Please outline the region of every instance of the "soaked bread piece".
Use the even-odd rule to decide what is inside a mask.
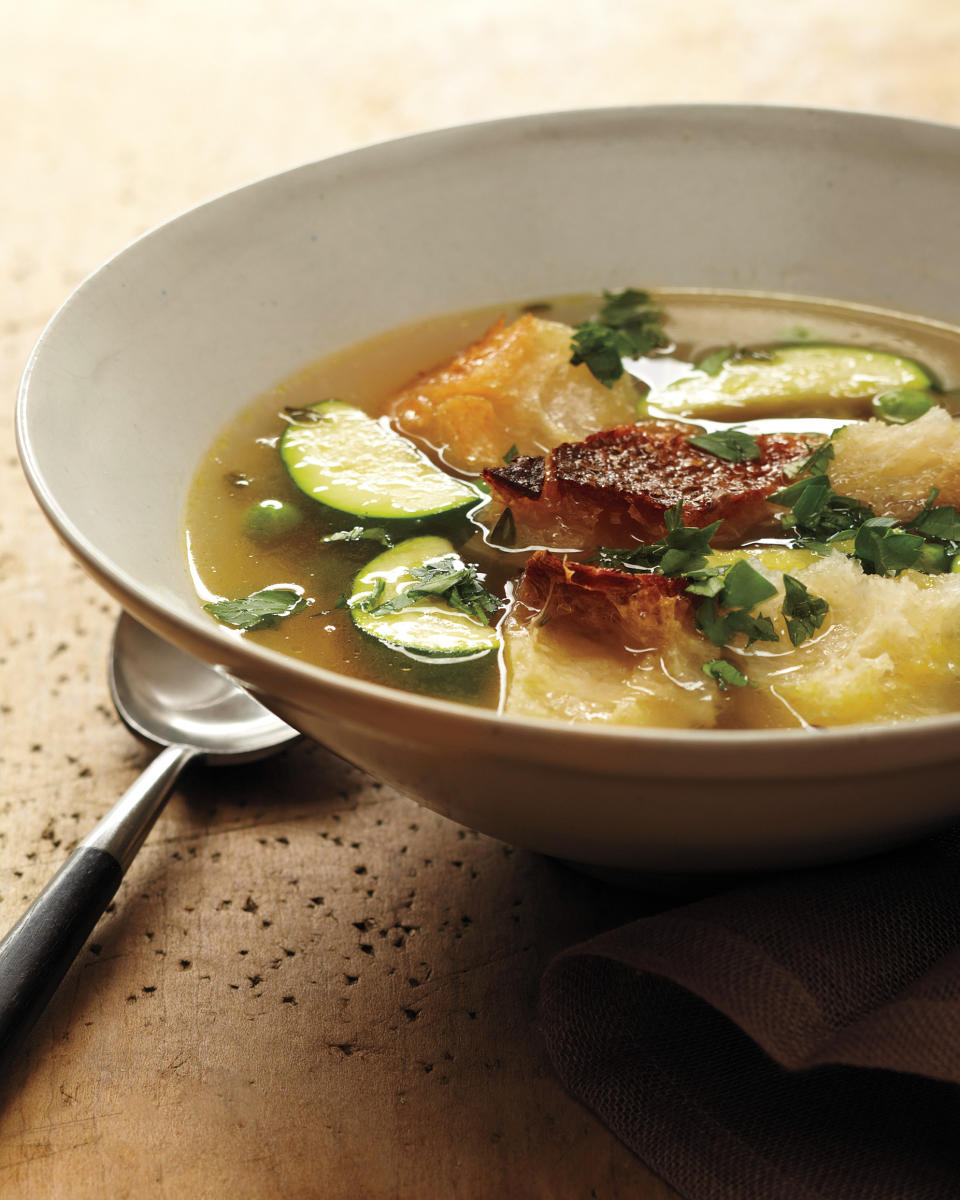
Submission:
[[[797,560],[803,551],[772,550],[742,555],[778,587],[778,594],[757,608],[758,613],[771,617],[779,642],[757,642],[748,649],[742,636],[722,652],[756,684],[729,695],[728,719],[732,725],[758,728],[807,724],[819,726],[912,719],[960,709],[960,574],[924,575],[909,569],[895,578],[864,574],[859,563],[836,551],[828,557],[812,556],[806,566]],[[798,647],[791,645],[781,614],[784,570],[830,605],[822,626]]]
[[[714,725],[722,700],[716,686],[703,674],[702,665],[717,654],[694,630],[692,598],[684,594],[685,580],[607,570],[564,559],[547,551],[533,554],[517,587],[514,603],[502,627],[506,668],[504,710],[514,714],[616,724],[702,729]]]
[[[570,365],[572,327],[526,314],[507,326],[501,319],[478,341],[446,363],[417,377],[389,400],[384,411],[391,416],[399,430],[436,450],[445,464],[464,471],[477,472],[486,464],[501,461],[513,446],[522,454],[533,454],[564,441],[581,438],[590,432],[634,418],[638,393],[631,378],[625,375],[609,389],[599,382],[585,365]]]
[[[934,486],[940,490],[935,504],[960,507],[960,425],[942,408],[936,407],[908,425],[890,425],[878,420],[849,425],[837,433],[833,439],[835,456],[828,469],[831,486],[839,494],[851,497],[872,508],[877,515],[907,520],[921,509]]]
[[[664,513],[680,502],[685,524],[701,527],[722,519],[715,544],[731,545],[769,525],[775,511],[766,498],[789,481],[788,468],[804,460],[823,439],[816,435],[786,434],[757,435],[761,458],[736,464],[692,446],[688,441],[697,428],[678,422],[652,421],[613,428],[587,437],[583,442],[559,444],[547,457],[519,457],[507,466],[488,468],[483,473],[497,500],[511,508],[517,528],[527,540],[577,550],[603,545],[626,547],[635,542],[653,542],[665,534]]]

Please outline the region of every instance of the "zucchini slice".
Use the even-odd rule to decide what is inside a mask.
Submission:
[[[647,397],[649,405],[670,416],[685,415],[731,421],[794,415],[849,415],[850,405],[892,388],[926,389],[936,385],[929,375],[915,361],[888,353],[857,347],[830,345],[808,345],[777,348],[764,352],[764,358],[734,358],[726,362],[714,376],[697,369]]]
[[[421,659],[462,661],[484,655],[499,648],[500,638],[496,630],[467,613],[455,608],[438,596],[424,597],[397,611],[378,613],[378,609],[417,582],[410,569],[427,566],[439,560],[453,559],[455,569],[464,565],[449,541],[441,537],[425,536],[409,539],[377,556],[358,573],[353,582],[353,593],[348,602],[349,611],[356,628],[389,646]]]
[[[331,398],[304,410],[317,416],[289,424],[279,444],[280,456],[294,484],[310,497],[335,511],[363,520],[387,521],[396,520],[413,521],[466,509],[483,497],[472,485],[445,474],[417,449],[383,422],[375,419],[353,406]]]

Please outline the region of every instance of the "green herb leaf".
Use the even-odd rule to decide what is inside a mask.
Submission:
[[[733,634],[740,634],[746,637],[748,647],[757,641],[777,642],[778,638],[772,620],[767,616],[752,617],[746,609],[735,609],[728,612],[723,619],[729,631],[727,641],[729,642]]]
[[[632,328],[638,324],[646,324],[653,317],[659,319],[659,313],[650,309],[651,299],[649,293],[643,290],[627,287],[617,294],[603,289],[604,302],[600,312],[600,321],[613,328]]]
[[[371,613],[376,609],[382,597],[386,587],[385,578],[381,577],[376,580],[373,592],[362,600],[360,601],[359,606],[366,612]]]
[[[204,609],[222,623],[241,630],[248,631],[274,626],[281,620],[301,611],[308,603],[307,599],[293,589],[275,588],[266,588],[242,598],[224,600],[205,604]]]
[[[732,664],[723,659],[714,659],[705,663],[702,668],[704,674],[715,681],[720,691],[725,692],[732,686],[737,687],[754,686],[749,679]]]
[[[629,346],[619,331],[606,328],[596,323],[586,322],[576,327],[571,343],[571,365],[585,364],[597,380],[607,387],[611,387],[624,373],[622,358],[629,354]]]
[[[886,576],[897,575],[913,566],[919,560],[924,542],[922,537],[903,532],[892,518],[873,517],[863,523],[857,532],[853,554],[860,560],[865,572]]]
[[[835,459],[835,449],[832,437],[811,452],[810,456],[801,464],[801,471],[814,475],[827,474],[829,469],[828,464]]]
[[[323,543],[370,541],[376,542],[386,547],[392,546],[392,540],[386,530],[380,527],[372,527],[356,526],[348,530],[343,530],[324,536],[319,540]]]
[[[781,609],[786,625],[789,638],[794,647],[798,647],[821,627],[830,607],[827,602],[809,591],[803,583],[784,572],[783,578],[784,588],[784,599]]]
[[[378,591],[363,605],[374,617],[400,611],[414,604],[419,600],[431,597],[441,597],[454,608],[469,614],[482,623],[489,624],[489,618],[501,605],[500,598],[486,590],[480,582],[477,570],[473,565],[464,565],[457,557],[450,555],[409,571],[415,582],[381,604],[384,580],[378,580]]]
[[[732,608],[750,609],[777,594],[777,587],[744,559],[739,559],[729,569],[724,576],[723,593],[723,603]]]
[[[700,605],[697,610],[695,620],[696,628],[706,636],[715,646],[722,647],[729,642],[731,635],[730,629],[725,619],[719,615],[717,598],[708,596]]]
[[[914,530],[926,538],[931,538],[941,541],[960,542],[960,514],[950,505],[923,509],[918,517],[906,523],[907,527]]]
[[[756,439],[744,431],[734,428],[687,438],[688,444],[727,461],[736,462],[761,459],[761,451]]]
[[[710,550],[710,542],[723,522],[717,521],[703,528],[683,526],[682,503],[678,502],[663,514],[668,534],[655,543],[628,548],[599,547],[592,562],[610,569],[630,570],[655,569],[668,576],[696,574],[706,566]]]
[[[696,369],[711,377],[718,375],[723,366],[734,356],[735,347],[731,345],[715,350],[703,357],[696,365]]]
[[[715,597],[724,589],[724,578],[729,568],[725,566],[706,568],[688,575],[692,582],[684,589],[688,593],[705,597]]]
[[[503,457],[503,462],[508,465],[512,463],[519,455],[519,451],[516,443],[512,444]]]
[[[661,314],[651,303],[648,293],[628,287],[619,293],[603,292],[604,302],[596,319],[576,325],[571,343],[571,365],[585,364],[599,382],[609,387],[624,374],[622,358],[641,356],[664,344],[666,339],[660,324]]]

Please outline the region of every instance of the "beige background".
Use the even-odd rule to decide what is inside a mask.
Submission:
[[[667,1197],[672,1195],[554,1083],[536,1031],[535,998],[540,970],[553,951],[635,912],[640,902],[441,821],[313,748],[300,747],[277,762],[240,773],[197,774],[183,786],[21,1058],[6,1070],[0,1128],[0,1194],[4,1197],[538,1197]],[[111,714],[102,671],[114,610],[70,562],[31,503],[14,458],[11,411],[17,376],[44,321],[83,275],[146,228],[216,193],[294,164],[408,131],[522,112],[595,105],[676,101],[743,101],[838,106],[960,121],[960,5],[934,0],[755,0],[727,4],[560,1],[357,0],[122,3],[118,0],[0,0],[0,382],[3,392],[0,528],[0,925],[11,923],[80,836],[148,759]]]

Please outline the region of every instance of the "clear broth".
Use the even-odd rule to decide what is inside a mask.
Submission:
[[[284,408],[308,406],[333,396],[379,415],[389,397],[418,373],[444,361],[477,338],[502,314],[509,320],[532,308],[550,318],[576,323],[597,309],[597,297],[576,297],[535,304],[498,306],[424,321],[394,329],[325,358],[292,375],[244,408],[205,454],[188,495],[185,539],[190,566],[201,602],[245,595],[269,586],[296,585],[313,601],[306,610],[272,628],[241,634],[285,655],[365,680],[476,705],[496,708],[501,691],[500,668],[496,655],[461,664],[420,662],[361,634],[337,599],[350,594],[353,577],[382,548],[371,542],[322,544],[320,537],[348,524],[300,493],[286,473],[275,447],[285,426]],[[693,362],[722,344],[745,346],[809,341],[864,345],[920,360],[947,391],[960,386],[960,329],[895,313],[827,302],[743,294],[680,290],[657,292],[674,358]],[[244,530],[246,509],[264,499],[284,500],[300,509],[305,520],[289,537],[271,545],[253,541]],[[487,587],[499,592],[521,572],[526,555],[491,549],[477,533],[459,551],[487,573]]]

